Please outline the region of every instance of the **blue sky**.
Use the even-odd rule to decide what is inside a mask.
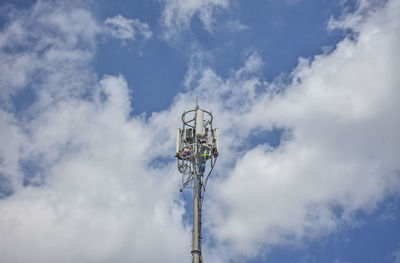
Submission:
[[[288,4],[283,1],[256,1],[252,3],[234,3],[230,10],[221,10],[218,15],[217,27],[211,32],[206,30],[201,22],[195,15],[192,20],[190,31],[179,36],[179,41],[170,44],[161,38],[152,39],[151,43],[141,44],[135,46],[122,48],[119,41],[108,41],[101,45],[102,51],[96,56],[94,66],[97,72],[101,74],[124,74],[129,82],[138,87],[144,86],[148,89],[134,89],[136,93],[134,107],[139,112],[161,110],[171,103],[175,93],[183,90],[182,77],[187,69],[187,65],[194,47],[212,53],[209,64],[217,73],[226,76],[232,68],[240,67],[244,53],[251,49],[257,50],[264,59],[266,64],[263,70],[263,76],[267,81],[271,81],[280,74],[289,73],[297,64],[298,56],[309,57],[322,52],[322,47],[334,45],[345,36],[344,32],[339,30],[328,31],[326,27],[330,17],[341,14],[342,7],[337,3],[330,1],[305,2],[301,4]],[[160,24],[161,10],[162,6],[156,1],[136,1],[128,6],[122,1],[109,2],[105,1],[99,6],[99,19],[104,19],[117,13],[125,16],[138,18],[149,24],[156,35],[162,34],[164,30]],[[225,21],[243,23],[247,28],[241,31],[228,30],[222,25]],[[163,95],[156,99],[155,105],[149,105],[145,102],[155,90]],[[153,71],[160,77],[153,79],[146,77],[148,71]],[[132,59],[138,60],[138,64],[132,63]],[[349,7],[355,3],[347,3]]]
[[[0,8],[0,235],[0,262],[184,262],[190,260],[191,224],[191,192],[179,193],[180,180],[173,157],[175,128],[180,127],[180,113],[193,107],[197,95],[202,108],[213,111],[215,126],[221,129],[221,155],[207,189],[204,207],[204,256],[206,262],[322,262],[333,263],[356,262],[400,262],[399,216],[400,198],[400,141],[397,135],[400,125],[399,103],[400,5],[398,1],[348,0],[339,1],[271,0],[238,1],[230,0],[66,1],[2,1]]]

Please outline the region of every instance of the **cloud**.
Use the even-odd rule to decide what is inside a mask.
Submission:
[[[379,9],[386,5],[387,1],[363,0],[359,0],[355,3],[356,5],[356,9],[352,10],[347,7],[348,1],[342,1],[338,4],[342,5],[344,13],[339,19],[331,18],[328,24],[328,29],[351,29],[357,32],[360,30],[360,26],[363,26],[367,19],[369,19],[371,15]]]
[[[125,80],[121,77],[106,76],[99,83],[99,88],[107,97],[106,101],[88,102],[76,99],[69,99],[50,107],[27,126],[32,133],[28,147],[30,151],[28,157],[39,155],[46,168],[45,182],[41,187],[29,186],[16,192],[8,199],[2,202],[0,208],[2,213],[0,231],[9,237],[1,243],[2,253],[2,261],[21,261],[42,262],[69,261],[90,262],[129,261],[152,262],[160,260],[178,261],[185,251],[178,248],[188,243],[190,230],[183,227],[181,223],[183,209],[180,203],[175,203],[177,182],[174,173],[174,167],[169,166],[162,171],[147,167],[148,157],[145,152],[151,153],[152,142],[146,126],[139,117],[128,121],[129,109],[128,90]],[[151,253],[156,246],[160,253]],[[168,241],[173,237],[174,243]]]
[[[216,125],[221,128],[221,155],[217,170],[220,174],[213,178],[205,205],[206,216],[214,240],[208,251],[210,257],[216,262],[225,262],[235,258],[244,261],[276,245],[301,243],[305,240],[321,237],[339,229],[344,224],[352,224],[359,214],[373,212],[385,198],[393,194],[398,194],[400,143],[396,132],[400,127],[397,107],[400,96],[397,86],[400,53],[397,48],[400,42],[400,5],[395,1],[389,1],[384,7],[374,8],[364,19],[353,28],[353,18],[347,17],[343,18],[356,34],[341,41],[331,53],[318,55],[309,59],[300,59],[298,67],[291,74],[292,82],[288,85],[277,82],[264,84],[260,75],[261,59],[256,53],[249,56],[242,68],[233,72],[230,77],[223,79],[211,69],[199,63],[189,70],[186,83],[193,88],[193,94],[200,94],[200,101],[205,102],[204,107],[211,109],[216,117]],[[262,131],[267,133],[276,129],[284,130],[281,145],[276,149],[265,143],[247,149],[254,133]],[[347,16],[359,16],[358,12]]]
[[[231,21],[227,23],[227,28],[232,31],[243,31],[249,29],[249,27],[248,26],[241,23],[237,20],[233,20],[235,21]]]
[[[394,263],[399,263],[400,261],[400,247],[398,248],[397,248],[388,256],[388,260],[389,259]]]
[[[397,134],[400,118],[397,108],[400,96],[398,88],[400,9],[398,1],[390,1],[383,7],[377,8],[355,26],[352,22],[342,24],[357,32],[357,38],[345,38],[331,52],[308,59],[300,59],[298,67],[292,72],[290,84],[262,81],[263,60],[256,51],[248,53],[241,68],[231,70],[229,77],[222,77],[204,63],[191,63],[185,79],[186,91],[178,94],[168,109],[145,116],[131,116],[128,84],[123,76],[98,76],[90,70],[90,62],[96,51],[97,36],[102,33],[102,28],[85,7],[64,2],[54,5],[39,1],[30,9],[18,14],[0,31],[1,91],[0,129],[1,133],[0,167],[1,177],[11,181],[12,194],[4,195],[0,201],[0,233],[8,239],[0,239],[0,262],[60,262],[129,262],[181,262],[189,257],[191,228],[183,221],[184,205],[178,190],[179,182],[173,162],[158,163],[156,159],[173,153],[175,128],[180,126],[179,117],[183,109],[192,108],[196,94],[200,99],[200,107],[214,111],[215,125],[221,129],[221,154],[214,175],[209,182],[205,202],[206,260],[212,262],[242,262],[280,244],[293,244],[328,234],[357,219],[357,213],[372,213],[387,196],[398,193],[400,144]],[[185,30],[194,14],[199,14],[206,26],[215,8],[226,7],[226,1],[175,2],[167,0],[163,17],[170,29]],[[277,129],[282,131],[281,144],[275,148],[267,143],[253,143],[254,133],[268,133]],[[35,99],[24,109],[17,112],[13,98],[27,89],[33,90]],[[23,185],[24,177],[42,177],[33,184]],[[344,17],[342,21],[351,21],[357,12]],[[40,169],[29,169],[32,162],[38,163]]]
[[[121,15],[119,15],[106,19],[105,22],[106,30],[114,37],[118,39],[125,40],[132,40],[132,41],[136,40],[137,35],[140,34],[146,41],[152,37],[152,32],[148,24],[141,22],[137,19],[130,19],[126,18]]]
[[[303,1],[301,0],[285,0],[285,2],[289,5],[296,5],[300,3],[301,2]]]
[[[81,67],[82,72],[89,74],[82,65],[93,56],[94,47],[96,43],[96,36],[100,30],[98,26],[94,21],[91,13],[85,9],[77,9],[70,5],[61,2],[54,6],[38,1],[33,8],[26,11],[15,11],[16,15],[9,22],[3,30],[0,36],[0,69],[1,73],[0,78],[0,101],[5,104],[10,104],[10,97],[16,95],[22,88],[35,86],[39,89],[46,87],[51,94],[40,94],[44,96],[63,96],[63,91],[73,89],[77,92],[85,90],[80,80],[75,79],[75,83],[62,82],[59,78],[67,76],[67,71],[71,73]],[[49,78],[44,81],[39,79],[43,75]],[[61,83],[65,88],[58,87]],[[38,85],[41,80],[44,85]]]
[[[332,263],[349,263],[349,261],[344,261],[339,259],[335,259]]]
[[[190,229],[182,223],[183,204],[178,195],[178,181],[173,164],[151,167],[152,156],[158,156],[157,150],[165,151],[167,144],[157,143],[158,148],[154,149],[154,132],[159,133],[158,138],[167,136],[151,119],[147,120],[140,116],[130,117],[131,108],[127,83],[122,76],[104,76],[99,79],[91,69],[90,62],[96,51],[97,36],[102,33],[101,26],[84,6],[65,2],[48,3],[39,1],[35,5],[13,17],[0,33],[2,72],[2,100],[0,114],[1,143],[0,158],[1,191],[0,210],[0,233],[4,238],[0,242],[0,261],[5,262],[129,262],[133,260],[139,262],[179,262],[186,255],[185,250],[190,241]],[[32,90],[33,98],[25,108],[17,111],[18,106],[14,99],[27,90]],[[17,77],[12,72],[20,73]]]
[[[163,0],[164,6],[162,17],[162,22],[166,29],[166,37],[168,38],[179,32],[187,30],[190,26],[193,17],[198,16],[204,26],[207,30],[211,31],[214,20],[213,17],[215,13],[219,10],[227,8],[229,5],[229,0],[202,0],[196,1],[174,0]]]

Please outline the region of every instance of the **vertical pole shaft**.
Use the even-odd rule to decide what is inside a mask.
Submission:
[[[202,193],[202,182],[201,178],[202,174],[200,166],[200,146],[197,134],[202,134],[202,132],[197,130],[194,134],[195,146],[194,150],[195,160],[192,164],[193,166],[194,176],[193,199],[193,216],[192,251],[191,250],[192,258],[192,263],[203,263],[201,251],[201,225]],[[198,121],[203,122],[203,116],[200,121],[197,116],[199,107],[198,104],[198,99],[196,96],[196,102],[195,125],[196,129],[198,129]],[[199,128],[202,130],[202,127]]]
[[[201,248],[201,193],[201,188],[199,175],[195,174],[194,178],[193,201],[193,234],[192,239],[193,237],[192,244],[192,263],[202,263]]]

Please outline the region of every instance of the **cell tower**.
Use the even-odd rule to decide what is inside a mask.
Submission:
[[[182,117],[183,126],[182,129],[177,129],[176,148],[176,154],[178,170],[182,175],[182,185],[181,192],[186,188],[193,188],[193,223],[191,261],[193,263],[204,263],[202,255],[201,242],[202,241],[201,220],[203,197],[208,180],[217,160],[218,153],[218,128],[213,129],[213,118],[212,113],[199,108],[198,104],[198,100],[196,97],[196,109],[183,112]],[[209,160],[210,165],[208,175],[206,172],[206,164]]]

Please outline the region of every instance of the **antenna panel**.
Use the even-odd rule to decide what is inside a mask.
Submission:
[[[204,117],[203,110],[199,109],[197,109],[196,112],[196,136],[201,137],[205,136],[204,135],[204,127],[203,123]]]

